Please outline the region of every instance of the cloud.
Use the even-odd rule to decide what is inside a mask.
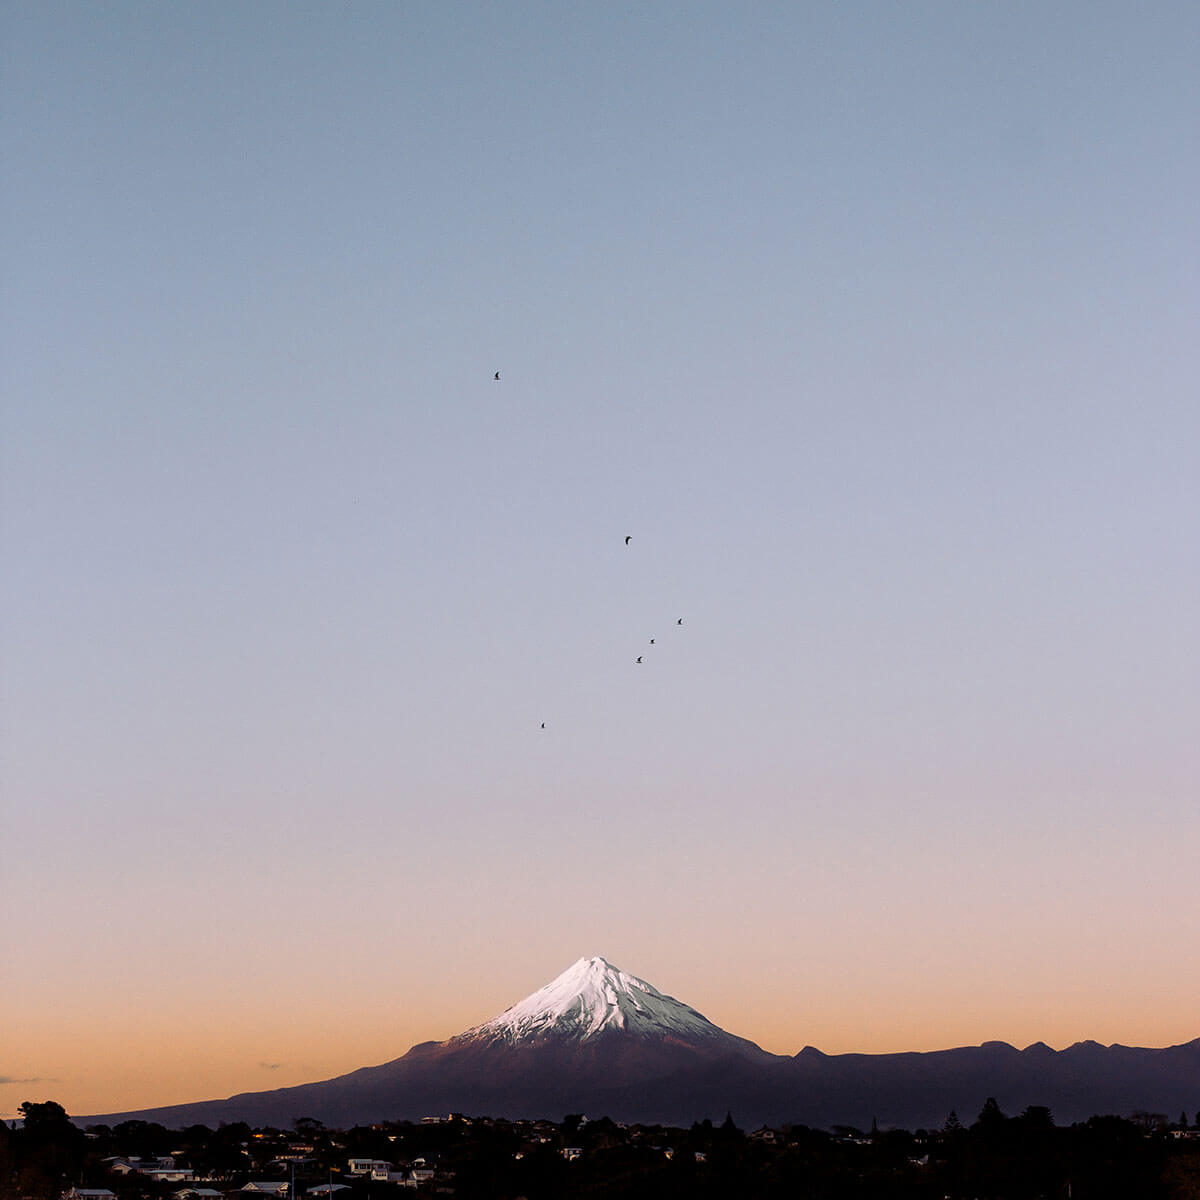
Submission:
[[[279,1069],[283,1065],[279,1063],[259,1062],[258,1066],[263,1069],[274,1071]]]
[[[0,1075],[0,1085],[18,1085],[48,1083],[54,1083],[61,1082],[61,1080],[41,1077],[25,1078],[20,1078]]]

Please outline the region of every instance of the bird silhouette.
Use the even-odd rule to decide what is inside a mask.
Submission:
[[[640,664],[644,661],[643,660],[642,656],[638,656],[636,660],[637,663]]]
[[[683,622],[683,621],[682,617],[677,620],[677,626],[682,626]]]
[[[649,639],[649,644],[653,645],[654,643],[655,645],[655,640],[656,639],[653,638]]]
[[[624,540],[626,545],[630,544],[631,539],[631,535],[626,535]]]
[[[541,729],[545,730],[546,726],[546,723],[542,721],[541,725]]]
[[[494,381],[500,381],[501,376],[498,370],[494,375]]]

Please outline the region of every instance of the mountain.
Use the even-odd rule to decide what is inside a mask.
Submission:
[[[686,1047],[697,1053],[741,1055],[752,1058],[774,1058],[753,1043],[725,1032],[687,1005],[658,991],[654,986],[611,965],[602,957],[582,958],[547,985],[493,1019],[451,1039],[447,1045],[467,1047],[525,1047],[554,1045],[579,1048],[627,1041],[644,1049],[650,1046]]]
[[[732,1111],[743,1125],[799,1123],[822,1127],[833,1124],[938,1127],[952,1108],[967,1120],[993,1095],[1009,1114],[1034,1104],[1048,1105],[1061,1123],[1103,1112],[1192,1110],[1200,1101],[1200,1040],[1161,1050],[1079,1043],[1059,1053],[1039,1042],[1021,1051],[1002,1042],[929,1053],[829,1056],[809,1046],[793,1057],[770,1054],[751,1042],[724,1031],[688,1006],[598,957],[580,959],[550,983],[493,1019],[447,1040],[417,1045],[399,1059],[317,1083],[149,1110],[76,1118],[81,1126],[141,1118],[173,1127],[236,1121],[287,1127],[299,1116],[314,1117],[333,1127],[457,1112],[510,1117],[560,1117],[571,1111],[623,1120],[683,1124]]]

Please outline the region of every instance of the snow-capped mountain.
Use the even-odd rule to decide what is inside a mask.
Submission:
[[[316,1083],[164,1108],[75,1119],[85,1125],[139,1119],[174,1127],[237,1121],[286,1127],[305,1115],[337,1127],[451,1112],[508,1117],[555,1117],[575,1111],[622,1120],[682,1124],[731,1112],[746,1124],[802,1122],[810,1125],[886,1123],[933,1128],[952,1109],[969,1114],[991,1095],[1010,1113],[1032,1104],[1049,1105],[1059,1120],[1080,1120],[1096,1112],[1174,1111],[1194,1102],[1200,1071],[1200,1040],[1160,1050],[1080,1043],[1057,1053],[1039,1042],[1023,1050],[998,1042],[930,1053],[828,1056],[809,1046],[793,1057],[775,1055],[714,1025],[700,1013],[599,957],[581,958],[551,982],[491,1020],[444,1041],[422,1043],[393,1061]]]
[[[659,991],[651,984],[612,965],[599,956],[580,958],[551,982],[491,1020],[460,1035],[455,1041],[503,1042],[512,1045],[548,1039],[568,1039],[582,1042],[609,1033],[626,1033],[641,1039],[669,1040],[685,1044],[727,1045],[732,1049],[748,1048],[750,1044],[720,1029],[691,1007]]]
[[[718,1105],[747,1086],[753,1087],[771,1067],[786,1069],[792,1060],[764,1051],[754,1043],[724,1031],[694,1009],[598,956],[580,958],[552,981],[491,1020],[443,1041],[418,1044],[397,1060],[318,1083],[157,1110],[141,1117],[170,1125],[238,1121],[285,1124],[305,1114],[335,1126],[453,1111],[534,1117],[580,1110],[628,1118],[640,1107],[664,1120],[676,1110],[679,1095],[706,1107],[715,1087]],[[105,1124],[129,1118],[128,1113],[85,1119]]]

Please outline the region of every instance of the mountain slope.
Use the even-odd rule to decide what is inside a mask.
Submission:
[[[622,1120],[682,1124],[732,1111],[744,1125],[799,1123],[812,1124],[939,1126],[952,1108],[966,1120],[992,1095],[1009,1114],[1034,1104],[1047,1104],[1061,1123],[1104,1112],[1191,1110],[1200,1091],[1200,1040],[1160,1050],[1080,1043],[1058,1053],[1039,1042],[1023,1051],[1000,1042],[930,1053],[829,1056],[809,1047],[792,1058],[774,1055],[717,1027],[695,1010],[598,957],[579,960],[549,984],[491,1020],[444,1041],[419,1044],[397,1060],[320,1082],[204,1102],[76,1119],[82,1125],[142,1119],[173,1127],[238,1121],[287,1127],[299,1116],[312,1116],[334,1127],[455,1112],[521,1118],[584,1112]]]
[[[497,1017],[450,1040],[450,1045],[499,1044],[515,1047],[553,1041],[582,1044],[615,1032],[636,1040],[753,1055],[766,1055],[758,1046],[725,1032],[687,1005],[664,994],[650,984],[615,967],[601,957],[582,958],[548,984]]]

